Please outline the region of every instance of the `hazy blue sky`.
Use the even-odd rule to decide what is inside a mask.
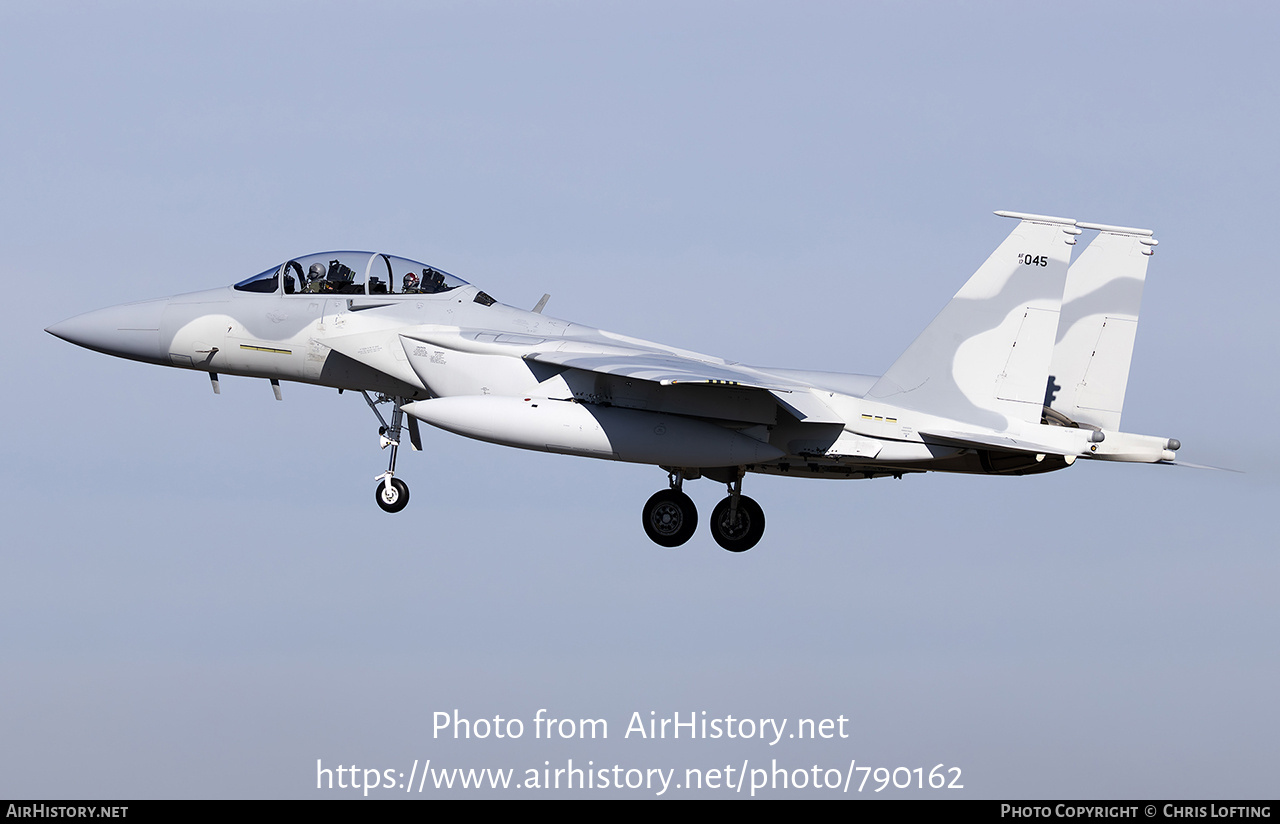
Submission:
[[[1265,3],[169,3],[48,3],[0,5],[0,237],[10,310],[4,328],[0,556],[0,797],[349,797],[315,790],[316,763],[408,772],[415,758],[439,767],[528,767],[735,768],[961,767],[965,790],[879,793],[979,797],[1275,797],[1280,748],[1278,628],[1275,263],[1280,12]],[[880,373],[1012,228],[996,208],[1153,228],[1161,245],[1151,264],[1124,418],[1125,430],[1180,438],[1183,459],[1245,470],[1246,475],[1102,463],[1035,478],[922,477],[845,483],[750,476],[746,488],[769,516],[764,542],[742,557],[718,549],[705,529],[676,551],[651,545],[640,527],[640,504],[666,482],[659,469],[510,450],[426,430],[426,453],[400,459],[414,500],[396,517],[375,507],[372,480],[384,467],[374,420],[358,397],[288,383],[278,404],[265,382],[226,378],[216,398],[202,375],[106,358],[51,338],[42,327],[99,306],[228,284],[297,254],[362,247],[429,261],[520,307],[550,292],[549,314],[753,364]],[[848,739],[643,741],[622,737],[632,712],[787,719],[846,716]],[[433,740],[433,712],[524,720],[520,740]],[[551,743],[531,737],[539,707],[556,717],[607,719],[609,739]],[[706,479],[686,487],[705,514],[724,491]]]

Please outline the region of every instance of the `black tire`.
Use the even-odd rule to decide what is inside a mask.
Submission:
[[[660,546],[673,547],[686,543],[693,535],[697,526],[697,510],[692,500],[685,494],[672,488],[655,493],[646,503],[643,509],[643,526],[648,537]]]
[[[752,499],[746,496],[739,496],[736,523],[729,524],[730,497],[723,499],[713,509],[710,526],[714,538],[721,547],[732,552],[744,552],[755,546],[763,535],[765,527],[765,518],[762,508]]]
[[[376,500],[381,509],[389,513],[399,512],[405,508],[409,500],[409,490],[407,484],[398,478],[393,478],[389,481],[392,489],[388,490],[383,482],[379,482],[375,490]]]

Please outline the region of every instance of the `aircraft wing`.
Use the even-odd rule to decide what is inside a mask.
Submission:
[[[768,392],[782,406],[800,420],[809,423],[845,423],[821,398],[832,393],[814,389],[807,383],[746,366],[647,346],[645,342],[620,338],[550,338],[488,330],[462,330],[416,329],[401,332],[408,353],[414,351],[412,344],[425,343],[476,354],[517,356],[530,363],[653,383],[660,387],[699,386]]]
[[[650,381],[663,385],[692,384],[721,385],[790,392],[797,388],[796,384],[772,380],[751,370],[734,366],[708,363],[671,354],[647,352],[596,354],[567,351],[535,352],[525,355],[525,359],[541,363],[628,378]]]
[[[695,353],[679,353],[648,345],[643,341],[623,339],[619,336],[578,338],[568,337],[546,337],[493,330],[459,329],[415,329],[399,331],[401,335],[411,341],[476,354],[517,356],[526,360],[553,366],[657,383],[664,386],[682,384],[718,385],[786,392],[809,389],[807,384],[762,372],[739,364],[729,364],[718,358],[697,357]]]
[[[764,390],[768,392],[789,412],[805,423],[845,423],[844,419],[823,402],[818,392],[806,385],[763,373],[749,367],[726,364],[715,364],[673,354],[638,350],[605,354],[593,354],[569,351],[535,352],[524,356],[526,360],[566,368],[656,383],[661,386],[700,385]]]

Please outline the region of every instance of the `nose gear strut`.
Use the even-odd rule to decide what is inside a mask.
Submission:
[[[405,508],[409,499],[409,489],[407,484],[395,476],[395,468],[403,429],[404,413],[401,407],[410,400],[403,397],[390,397],[380,394],[373,400],[366,391],[361,390],[361,394],[381,424],[379,431],[381,449],[391,448],[387,470],[375,478],[379,483],[375,491],[377,503],[385,511],[391,513],[398,512]],[[421,451],[421,441],[416,418],[410,417],[407,424],[411,445],[415,451]],[[392,403],[391,423],[388,423],[376,406],[385,403]]]

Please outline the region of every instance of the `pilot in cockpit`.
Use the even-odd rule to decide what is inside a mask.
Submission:
[[[322,291],[327,272],[326,268],[318,262],[311,265],[307,277],[307,283],[304,289],[305,293],[318,293]]]
[[[419,281],[417,275],[412,272],[404,274],[403,281],[403,293],[407,294],[419,292]]]

